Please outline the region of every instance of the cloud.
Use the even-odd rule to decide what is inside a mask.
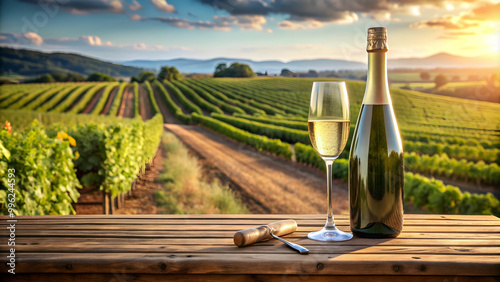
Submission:
[[[213,17],[215,25],[220,27],[239,26],[243,30],[263,30],[263,25],[267,23],[267,22],[264,16],[241,15],[242,16],[220,16],[222,17],[215,16]]]
[[[146,50],[147,48],[147,46],[143,43],[136,43],[138,44],[134,44],[132,47],[133,49],[138,50]]]
[[[172,13],[176,12],[175,6],[168,4],[166,0],[151,0],[151,1],[156,8],[161,11],[167,13]]]
[[[19,0],[19,1],[30,4],[35,5],[42,7],[46,7],[50,9],[54,9],[54,7],[59,7],[70,12],[74,14],[86,14],[95,12],[114,13],[123,13],[123,3],[119,0],[72,0],[68,1],[54,0]]]
[[[183,18],[173,17],[149,17],[151,18],[137,16],[136,18],[135,15],[130,19],[143,21],[148,20],[152,20],[161,22],[175,27],[187,29],[209,29],[227,31],[231,30],[234,27],[239,27],[243,30],[264,30],[263,25],[267,23],[265,17],[261,16],[248,16],[244,15],[240,16],[214,16],[212,21],[192,20]]]
[[[381,1],[363,0],[196,0],[199,2],[226,11],[232,15],[259,15],[266,16],[272,14],[280,14],[289,16],[286,20],[292,22],[302,22],[311,21],[326,22],[349,23],[358,20],[358,14],[369,15],[378,19],[389,20],[392,13],[399,13],[416,15],[420,13],[419,7],[423,6],[444,8],[451,2],[460,3],[473,3],[475,0],[385,0]]]
[[[135,0],[133,0],[132,4],[130,4],[128,8],[130,9],[128,10],[135,11],[140,10],[142,7],[142,5]]]
[[[500,13],[500,3],[492,4],[494,3],[481,3],[480,5],[468,12],[463,13],[457,16],[443,16],[436,19],[420,21],[409,26],[413,28],[440,28],[447,31],[446,35],[439,37],[441,39],[455,38],[459,36],[483,33],[489,29],[492,22],[498,22],[499,20],[498,16]]]
[[[486,3],[483,5],[476,8],[470,13],[464,15],[463,18],[466,20],[488,21],[500,21],[500,2],[495,4],[491,3]]]
[[[136,14],[131,15],[129,16],[132,21],[141,21],[143,19],[140,15]]]
[[[220,21],[217,25],[213,22],[207,21],[193,21],[188,19],[184,19],[176,17],[152,17],[148,18],[141,18],[142,21],[148,20],[152,20],[161,22],[175,27],[189,29],[215,29],[227,31],[230,30],[230,26],[220,26],[225,23]]]
[[[323,26],[324,25],[323,23],[318,21],[314,21],[307,23],[298,23],[292,22],[288,20],[286,20],[279,23],[278,24],[279,27],[285,29],[297,30],[310,29],[319,28]]]
[[[410,25],[410,27],[415,28],[423,28],[427,27],[429,28],[438,27],[451,30],[456,29],[465,29],[473,27],[477,27],[479,24],[474,21],[469,21],[463,20],[461,16],[444,16],[437,19],[431,20],[421,21],[414,24]]]
[[[79,46],[83,45],[90,46],[103,46],[101,39],[97,36],[88,35],[84,35],[79,37],[74,38],[70,37],[54,38],[49,38],[45,40],[46,45],[67,46]],[[107,41],[105,45],[109,46],[112,45],[110,41]]]
[[[22,33],[0,33],[0,45],[33,45],[38,46],[43,44],[43,40],[42,37],[37,34],[33,32]]]
[[[445,34],[438,37],[436,38],[439,39],[455,39],[458,37],[466,36],[477,35],[477,33],[475,32],[467,32],[457,31],[455,32],[448,32]]]
[[[8,33],[0,33],[0,45],[4,46],[19,47],[29,47],[43,51],[54,50],[68,50],[71,52],[88,52],[92,49],[92,53],[98,53],[144,51],[144,53],[151,52],[179,52],[192,50],[190,48],[182,46],[166,46],[155,44],[148,45],[142,42],[130,44],[115,45],[110,41],[103,41],[100,37],[93,35],[84,35],[77,37],[48,38],[44,39],[39,35],[33,32],[29,32],[24,34]]]

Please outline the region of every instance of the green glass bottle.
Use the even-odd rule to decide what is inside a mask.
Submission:
[[[352,141],[349,162],[349,190],[350,212],[350,224],[352,233],[360,237],[370,237],[374,238],[395,237],[399,235],[403,227],[404,168],[403,148],[399,131],[393,109],[387,81],[387,31],[384,27],[368,28],[368,42],[367,46],[368,58],[368,71],[366,88],[363,102]]]

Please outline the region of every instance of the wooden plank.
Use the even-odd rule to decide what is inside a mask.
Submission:
[[[95,225],[134,225],[138,226],[143,225],[203,225],[219,225],[223,226],[246,225],[250,227],[269,224],[270,220],[260,219],[251,220],[247,219],[240,220],[206,219],[124,219],[108,219],[104,218],[92,219],[69,218],[64,220],[56,219],[44,220],[28,219],[18,220],[19,225],[41,225],[45,226],[52,225],[86,225],[90,224]],[[404,226],[500,226],[500,221],[488,220],[467,221],[451,220],[424,220],[417,219],[413,220],[408,220],[404,222]],[[303,226],[320,226],[324,224],[324,220],[297,220],[298,225]],[[335,223],[338,226],[346,226],[350,225],[349,220],[336,220]],[[0,226],[4,226],[9,225],[4,222],[0,222]]]
[[[340,281],[347,282],[386,282],[390,280],[394,281],[417,282],[465,282],[469,281],[482,282],[498,282],[498,278],[490,277],[456,276],[457,275],[441,276],[411,276],[405,275],[391,276],[387,275],[371,276],[321,275],[312,275],[308,274],[294,275],[260,275],[256,274],[248,275],[194,274],[189,275],[185,274],[131,274],[119,272],[111,272],[113,273],[95,274],[73,274],[69,273],[57,274],[41,274],[37,273],[31,274],[18,273],[15,275],[0,274],[0,280],[17,282],[48,281],[68,282],[81,281],[103,282],[116,281],[135,281],[139,282],[150,281],[175,281],[180,282],[193,281],[216,282],[224,281],[227,282],[252,282],[259,281],[263,282],[280,281],[299,281],[322,282]]]
[[[27,230],[32,229],[88,229],[86,230],[95,229],[116,229],[139,230],[171,230],[173,227],[178,226],[184,229],[190,229],[193,224],[201,227],[206,226],[208,230],[209,227],[216,225],[222,229],[238,231],[235,226],[246,229],[259,226],[263,224],[253,224],[243,225],[236,222],[232,224],[220,224],[212,222],[206,222],[204,223],[199,221],[189,222],[184,222],[177,224],[173,220],[167,223],[155,224],[138,224],[121,222],[117,222],[108,224],[104,221],[95,224],[91,223],[63,223],[51,222],[50,224],[42,223],[35,224],[33,221],[26,225],[25,222],[17,223],[18,229],[23,229]],[[440,226],[444,228],[465,227],[478,227],[495,226],[500,227],[500,224],[494,224],[490,221],[486,221],[485,224],[459,224],[456,225],[443,223],[444,224],[427,224],[405,225],[404,230],[406,227],[425,226],[431,226],[435,227]],[[305,224],[298,222],[299,228],[317,228],[321,226],[320,224]],[[5,228],[10,224],[0,224],[0,228]],[[335,224],[338,226],[349,226],[348,222],[347,224]]]
[[[344,275],[459,275],[500,276],[500,261],[499,256],[483,255],[466,256],[462,255],[433,255],[421,254],[417,256],[409,254],[312,254],[305,256],[294,254],[205,254],[177,254],[173,255],[141,253],[99,254],[100,255],[79,253],[75,254],[63,253],[40,254],[36,253],[26,253],[16,259],[16,271],[20,273],[124,273],[171,274],[275,274]],[[0,273],[7,273],[6,259],[2,258],[0,265]]]
[[[95,237],[90,240],[88,238],[68,237],[26,237],[15,245],[44,245],[59,244],[65,246],[94,245],[104,244],[113,245],[121,245],[125,244],[132,245],[162,245],[173,244],[196,245],[233,245],[233,238],[220,238],[216,237],[212,238],[184,238],[177,236],[178,237],[155,238],[150,238],[146,240],[142,238],[111,238]],[[420,239],[416,240],[400,239],[381,239],[355,238],[351,240],[337,243],[313,241],[306,238],[284,237],[286,239],[305,246],[367,246],[468,246],[485,246],[496,247],[500,246],[500,239],[465,240],[461,239]],[[276,240],[269,240],[269,241],[257,243],[253,245],[264,245],[266,246],[282,244]]]
[[[295,252],[288,248],[282,243],[270,245],[255,245],[251,247],[239,248],[231,244],[220,245],[210,244],[184,244],[176,245],[172,244],[158,245],[121,245],[99,244],[85,245],[86,244],[75,245],[61,244],[27,245],[16,245],[16,253],[67,253],[161,253],[165,254],[180,253],[199,253],[250,254],[292,254]],[[496,247],[462,246],[427,246],[423,247],[419,246],[350,246],[338,245],[333,247],[322,245],[303,245],[308,248],[311,254],[427,254],[484,255],[500,255],[500,246]],[[10,247],[6,246],[1,246],[0,251],[8,253]]]
[[[102,232],[97,234],[108,232],[124,233],[129,232],[133,234],[145,232],[152,234],[164,231],[215,231],[227,231],[234,232],[250,227],[245,225],[234,225],[230,226],[212,225],[146,225],[142,226],[126,225],[63,225],[59,226],[55,225],[28,225],[16,224],[16,229],[22,237],[28,234],[40,234],[38,232],[45,234],[64,234],[64,231],[71,235],[75,230],[87,234],[94,232]],[[455,226],[451,227],[447,226],[403,226],[403,232],[427,232],[450,233],[500,233],[500,225],[496,226]],[[299,226],[296,232],[309,232],[319,230],[323,226]],[[337,226],[340,231],[350,232],[350,226]]]
[[[299,219],[307,219],[326,220],[326,216],[314,214],[309,215],[285,214],[207,214],[202,215],[113,215],[112,217],[105,215],[73,215],[63,216],[55,215],[33,216],[16,216],[16,219],[20,220],[25,219],[33,219],[40,220],[72,218],[111,218],[115,219],[119,218],[138,219],[189,219],[225,219],[229,220],[234,219],[264,219],[279,220],[291,218],[298,220]],[[428,214],[405,214],[404,220],[411,220],[415,219],[426,220],[441,220],[445,219],[454,220],[489,220],[500,221],[500,219],[492,215],[450,215]],[[349,215],[345,214],[340,215],[335,215],[335,220],[349,220]],[[11,219],[7,216],[0,216],[0,219]]]

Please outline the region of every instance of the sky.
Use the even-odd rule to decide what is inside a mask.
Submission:
[[[324,58],[366,62],[366,32],[369,27],[382,26],[388,29],[389,59],[413,57],[424,57],[443,52],[470,57],[500,54],[500,0],[293,0],[76,0],[0,0],[0,45],[45,51],[61,51],[81,54],[109,61],[123,61],[140,59],[159,60],[178,58],[208,59],[219,57],[285,61]]]

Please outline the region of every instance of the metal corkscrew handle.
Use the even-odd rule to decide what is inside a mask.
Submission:
[[[290,242],[277,236],[273,234],[272,230],[269,226],[265,225],[265,226],[268,230],[270,235],[276,239],[277,239],[284,243],[301,254],[308,254],[309,252],[309,250],[297,244],[293,243]]]

